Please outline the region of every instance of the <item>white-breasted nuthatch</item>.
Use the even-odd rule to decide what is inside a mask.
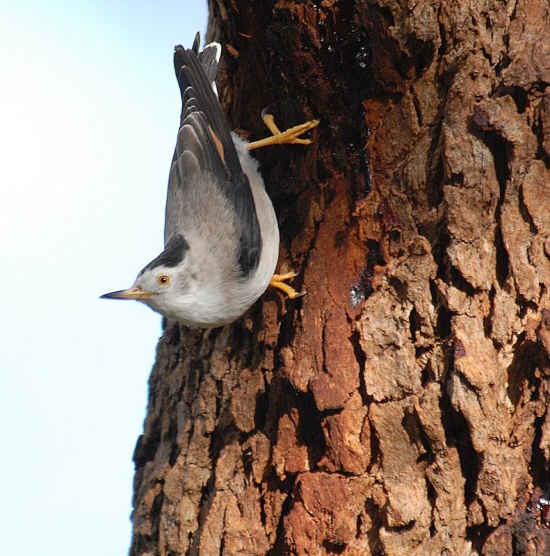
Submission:
[[[199,53],[199,34],[192,48],[175,47],[174,64],[182,99],[180,127],[170,172],[165,216],[164,251],[141,271],[131,289],[104,294],[102,298],[139,300],[168,318],[192,327],[215,328],[235,321],[261,296],[270,284],[283,290],[292,298],[302,295],[281,280],[292,278],[294,274],[274,275],[279,253],[279,229],[272,202],[268,196],[255,159],[250,156],[249,151],[262,146],[287,143],[310,144],[310,140],[298,137],[319,124],[316,119],[283,132],[278,129],[270,115],[264,116],[264,121],[274,136],[250,144],[230,131],[218,100],[215,80],[221,49],[218,43],[210,43]]]

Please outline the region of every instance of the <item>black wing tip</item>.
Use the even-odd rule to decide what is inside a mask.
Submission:
[[[201,67],[197,53],[191,49],[187,49],[180,45],[175,47],[174,54],[174,67],[175,73],[181,88],[182,86],[182,73],[186,67],[192,72],[198,73],[202,70],[204,73],[204,68]],[[185,90],[185,88],[181,91]]]
[[[182,66],[187,64],[188,57],[191,50],[187,49],[181,45],[177,45],[174,50],[174,66],[176,71],[176,75],[178,74]]]
[[[182,115],[185,111],[187,102],[191,97],[201,102],[199,107],[194,108],[208,113],[216,110],[212,107],[219,104],[213,85],[217,70],[217,64],[218,54],[217,43],[212,43],[216,45],[214,50],[208,48],[208,53],[205,57],[203,53],[198,54],[192,49],[185,49],[182,45],[175,46],[174,57],[174,69],[182,97],[183,103],[183,108]],[[188,96],[186,92],[189,88],[193,89]],[[210,104],[210,110],[207,108]]]
[[[200,32],[197,32],[194,39],[192,47],[192,49],[197,55],[199,54],[200,40]]]
[[[191,50],[193,50],[198,56],[200,44],[200,32],[197,32],[194,39]],[[175,51],[180,50],[186,50],[181,44],[174,47]]]
[[[197,32],[194,39],[191,49],[187,49],[180,44],[174,47],[174,60],[177,73],[181,67],[185,62],[185,59],[192,51],[198,58],[201,39],[200,36],[200,32]]]
[[[205,45],[202,51],[200,51],[200,44],[201,40],[199,31],[197,33],[190,50],[181,45],[174,46],[174,60],[177,74],[183,65],[185,64],[192,52],[199,61],[207,60],[207,65],[213,63],[216,67],[219,62],[221,55],[221,45],[214,41]]]

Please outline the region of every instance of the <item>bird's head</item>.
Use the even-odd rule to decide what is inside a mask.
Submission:
[[[164,251],[140,272],[133,286],[127,289],[104,294],[100,298],[109,299],[136,300],[149,305],[152,309],[165,315],[169,315],[176,295],[181,294],[183,284],[190,281],[191,275],[186,281],[181,278],[187,275],[186,268],[187,264],[186,255],[189,250],[189,245],[181,235],[176,235],[168,242]]]
[[[173,273],[166,268],[159,268],[155,269],[145,269],[140,273],[133,286],[130,288],[105,294],[100,297],[103,299],[111,299],[134,300],[141,301],[149,305],[154,305],[158,304],[158,300],[165,295],[172,285],[173,277]]]

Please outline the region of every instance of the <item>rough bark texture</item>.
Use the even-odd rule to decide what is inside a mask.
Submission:
[[[550,554],[546,491],[550,458],[549,368],[550,340],[550,14],[547,0],[481,0],[278,1],[218,0],[213,3],[210,35],[225,47],[219,83],[222,101],[235,128],[248,130],[253,140],[265,134],[258,114],[270,105],[281,128],[315,116],[322,120],[310,147],[270,147],[257,154],[280,219],[282,240],[281,270],[296,269],[309,294],[301,300],[288,301],[272,290],[235,325],[208,332],[192,331],[168,321],[150,381],[150,398],[144,433],[136,449],[133,555],[456,555]]]

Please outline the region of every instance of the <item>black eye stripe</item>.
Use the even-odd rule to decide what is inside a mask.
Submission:
[[[166,246],[164,251],[141,271],[140,275],[147,270],[151,270],[159,266],[174,267],[183,261],[186,253],[189,249],[189,245],[185,240],[182,235],[176,235],[170,239]]]

